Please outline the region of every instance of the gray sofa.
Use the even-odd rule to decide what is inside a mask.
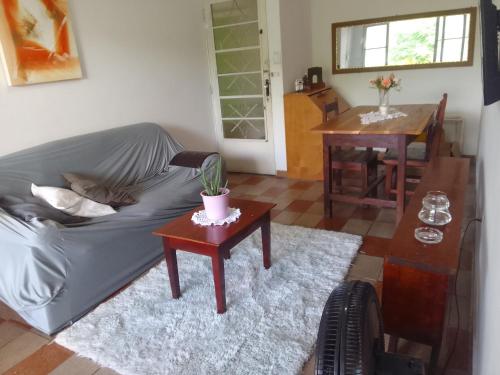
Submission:
[[[184,152],[182,146],[157,125],[144,123],[52,142],[0,158],[0,195],[30,195],[31,182],[41,186],[65,186],[61,174],[67,172],[79,173],[100,178],[108,185],[126,187],[138,200],[137,204],[120,208],[116,214],[65,225],[49,220],[35,220],[27,222],[0,209],[0,299],[17,312],[31,325],[48,334],[52,334],[70,324],[160,260],[162,256],[161,241],[150,233],[163,224],[200,204],[200,168],[209,169],[217,160],[218,155]]]

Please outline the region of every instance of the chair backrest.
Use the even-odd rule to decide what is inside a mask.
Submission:
[[[328,115],[334,111],[337,116],[339,113],[338,100],[334,100],[336,101],[329,103],[325,103],[323,106],[323,118],[322,122],[325,123],[328,121],[329,117]]]
[[[436,117],[436,125],[439,127],[443,128],[445,115],[445,112],[447,104],[448,94],[444,93],[442,98],[439,104]]]
[[[437,110],[434,116],[434,120],[433,124],[429,127],[427,136],[426,145],[426,161],[428,161],[434,157],[438,155],[441,141],[443,133],[445,113],[446,110],[448,94],[444,93]]]

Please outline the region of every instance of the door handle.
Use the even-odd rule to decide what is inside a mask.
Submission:
[[[265,85],[264,83],[265,89],[266,97],[269,97],[270,95],[270,81],[269,79],[265,79]]]

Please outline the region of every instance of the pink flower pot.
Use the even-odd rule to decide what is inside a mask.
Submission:
[[[221,195],[213,196],[206,196],[204,190],[201,194],[206,213],[208,218],[212,220],[219,220],[224,219],[228,216],[229,200],[229,189],[221,189]]]

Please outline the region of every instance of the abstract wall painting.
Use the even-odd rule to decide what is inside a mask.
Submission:
[[[14,86],[81,78],[82,74],[80,63],[68,12],[68,0],[0,0],[0,41],[4,68],[9,85]]]

